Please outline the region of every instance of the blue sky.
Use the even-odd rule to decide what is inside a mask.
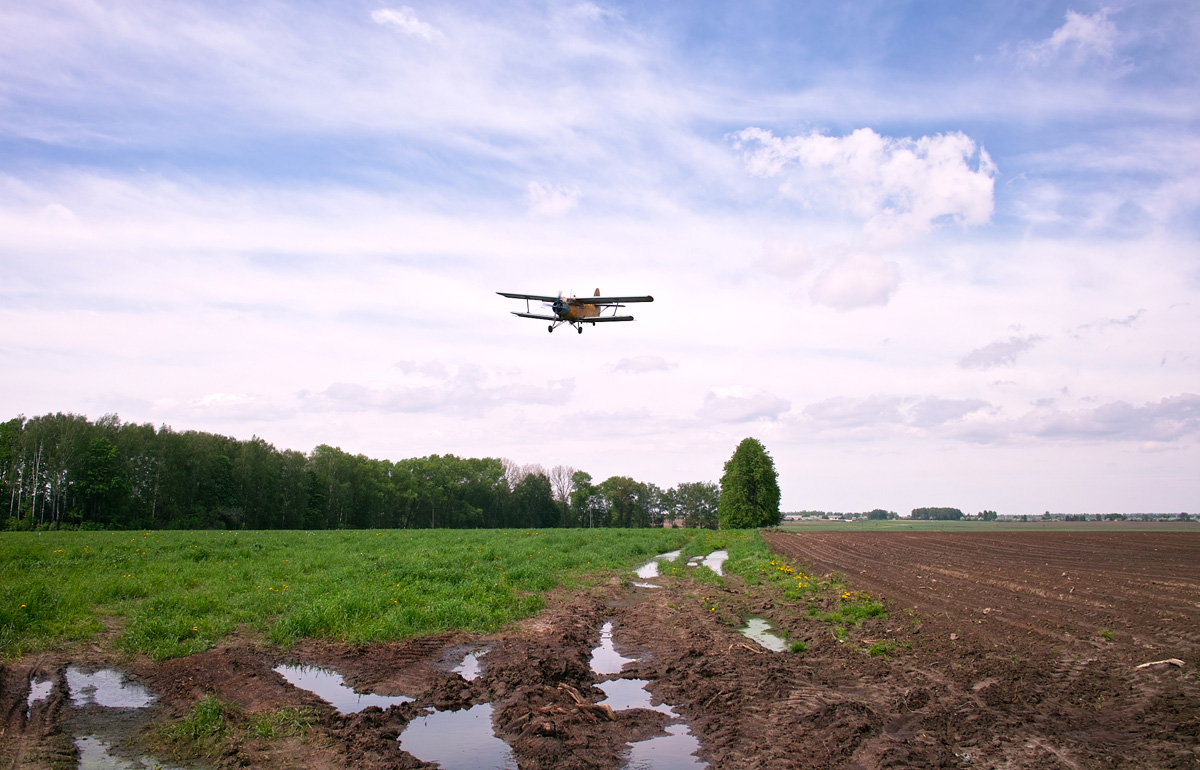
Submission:
[[[740,438],[756,435],[776,457],[786,509],[856,510],[944,505],[1009,513],[1196,510],[1200,484],[1199,268],[1198,11],[1191,3],[551,3],[497,4],[48,2],[0,7],[0,371],[0,413],[73,412],[224,433],[306,451],[320,443],[391,460],[434,453],[501,457],[659,483],[716,479]],[[495,291],[592,293],[653,293],[634,323],[549,335]]]

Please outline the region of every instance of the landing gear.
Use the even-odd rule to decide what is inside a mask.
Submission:
[[[554,325],[549,325],[548,328],[548,332],[552,333],[554,329]]]
[[[582,334],[583,329],[582,326],[583,325],[581,325],[577,327],[577,333]]]

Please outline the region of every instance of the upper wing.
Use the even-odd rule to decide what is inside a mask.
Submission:
[[[537,300],[549,302],[553,302],[558,301],[559,297],[515,293],[497,292],[499,295],[510,298],[533,300]]]
[[[651,295],[637,297],[633,296],[627,297],[579,297],[571,300],[576,303],[598,305],[647,302],[655,301]]]

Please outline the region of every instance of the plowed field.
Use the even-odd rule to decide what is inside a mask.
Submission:
[[[655,704],[669,703],[699,743],[699,759],[710,768],[1200,768],[1200,537],[1187,533],[771,533],[765,535],[774,550],[811,575],[844,573],[850,590],[882,598],[888,614],[853,623],[829,621],[830,599],[787,599],[779,589],[728,574],[720,585],[689,572],[659,579],[660,589],[637,589],[629,576],[586,591],[553,595],[546,612],[489,637],[459,634],[364,646],[310,640],[282,650],[250,638],[233,639],[208,652],[161,662],[122,659],[104,645],[39,654],[0,667],[0,767],[73,767],[80,724],[93,717],[72,706],[65,687],[64,667],[115,665],[158,695],[151,721],[169,725],[209,693],[229,704],[230,731],[202,764],[219,767],[302,768],[415,768],[432,766],[404,750],[403,729],[428,711],[492,703],[494,733],[508,743],[518,767],[617,770],[628,762],[629,744],[663,734],[669,716],[644,707],[605,713],[590,658],[604,623],[611,622],[616,650],[634,660],[616,677],[646,679]],[[283,662],[318,664],[337,671],[358,691],[409,695],[413,702],[345,715],[289,683],[272,669]],[[259,736],[246,727],[253,715],[306,705],[317,716],[307,731],[285,737]],[[738,634],[741,622],[751,616],[765,618],[804,651],[771,653]],[[122,752],[171,758],[152,728],[129,728]],[[484,650],[481,675],[469,681],[451,670],[469,650]],[[30,680],[53,681],[49,697],[29,703]]]

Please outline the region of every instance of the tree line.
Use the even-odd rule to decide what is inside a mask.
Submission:
[[[92,421],[81,415],[58,413],[30,418],[21,416],[0,424],[0,503],[7,529],[60,528],[129,529],[253,529],[598,527],[717,526],[720,486],[710,482],[682,483],[669,489],[618,475],[596,483],[587,472],[564,466],[520,465],[501,458],[463,458],[448,454],[392,461],[351,454],[324,444],[307,453],[278,449],[258,436],[245,441],[209,433],[122,422],[115,414]]]

